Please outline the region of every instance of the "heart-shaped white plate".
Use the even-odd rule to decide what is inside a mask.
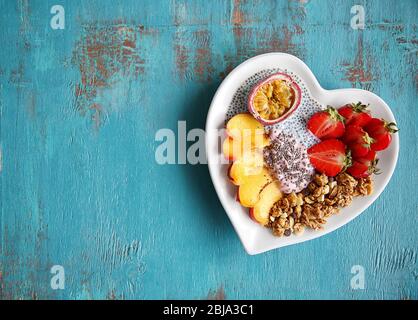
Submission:
[[[330,217],[323,230],[318,231],[308,230],[301,236],[292,235],[288,237],[274,237],[270,230],[251,220],[248,214],[248,210],[240,205],[235,199],[236,187],[227,180],[227,171],[228,165],[220,159],[223,157],[219,143],[219,136],[215,133],[224,127],[227,111],[234,94],[247,79],[261,70],[279,68],[288,70],[299,76],[303,81],[311,96],[322,105],[340,106],[348,103],[360,101],[369,105],[373,116],[396,122],[390,108],[380,97],[366,90],[350,89],[326,90],[322,88],[309,68],[299,59],[294,56],[283,53],[269,53],[254,57],[242,63],[231,72],[220,85],[212,101],[206,120],[206,150],[210,174],[217,194],[243,245],[248,254],[256,254],[277,248],[310,240],[327,234],[346,224],[365,210],[377,199],[388,183],[396,166],[399,149],[399,139],[397,134],[393,135],[392,143],[389,148],[379,153],[379,166],[382,174],[373,176],[374,184],[374,191],[372,195],[363,197],[356,197],[351,205],[341,210],[340,214]]]

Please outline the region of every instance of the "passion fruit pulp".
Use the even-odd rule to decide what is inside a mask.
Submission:
[[[282,73],[276,73],[260,82],[251,90],[248,101],[248,109],[253,116],[264,125],[271,125],[282,121],[295,111],[300,104],[301,94],[300,88],[297,84],[289,75]]]

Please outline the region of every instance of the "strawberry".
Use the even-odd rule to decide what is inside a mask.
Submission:
[[[355,157],[361,157],[368,153],[371,149],[370,150],[370,145],[366,144],[362,144],[352,143],[354,144],[349,144],[348,146],[354,158]]]
[[[337,139],[330,139],[321,142],[311,147],[307,150],[310,161],[314,168],[318,171],[327,175],[331,177],[335,176],[342,171],[351,164],[351,155],[346,153],[346,147],[344,143]]]
[[[358,126],[350,125],[345,128],[346,129],[345,133],[343,137],[343,140],[347,145],[351,151],[353,157],[361,157],[366,155],[371,149],[371,145],[375,140],[369,136],[367,132]]]
[[[352,157],[356,160],[362,163],[369,164],[371,162],[376,160],[376,155],[377,155],[375,151],[371,150],[367,153],[367,154],[361,157]]]
[[[375,151],[371,151],[363,157],[354,159],[352,164],[348,169],[347,167],[347,172],[356,178],[363,178],[368,176],[374,173],[376,174],[380,171],[379,170],[376,166],[378,162],[378,160],[376,157],[376,153]]]
[[[372,118],[368,124],[364,128],[365,130],[374,141],[371,145],[371,149],[375,151],[380,151],[386,149],[390,144],[392,139],[391,135],[399,130],[396,124],[392,122],[389,123],[383,119]]]
[[[316,113],[308,120],[307,127],[315,136],[321,139],[326,139],[337,138],[341,137],[344,133],[345,128],[344,124],[344,120],[342,116],[337,112],[338,111],[329,105],[326,110]]]
[[[345,124],[348,125],[355,125],[361,127],[365,126],[372,118],[369,111],[365,109],[367,109],[368,105],[365,105],[360,102],[359,102],[355,104],[347,104],[338,109],[339,114],[343,116],[345,119]]]

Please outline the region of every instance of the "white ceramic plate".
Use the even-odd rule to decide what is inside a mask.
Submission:
[[[327,234],[346,224],[365,210],[377,199],[388,183],[396,166],[399,149],[399,139],[397,134],[393,135],[393,139],[389,148],[379,153],[379,167],[382,173],[373,176],[374,184],[374,193],[369,196],[355,198],[350,206],[341,210],[340,214],[330,217],[323,230],[319,231],[307,230],[300,236],[293,235],[279,238],[272,235],[271,231],[251,220],[248,214],[248,209],[241,206],[235,199],[236,187],[227,180],[227,164],[222,164],[220,160],[223,156],[219,146],[218,137],[214,132],[224,127],[226,112],[234,94],[244,81],[261,70],[279,68],[286,69],[298,75],[304,82],[312,97],[324,105],[340,106],[348,103],[360,101],[369,105],[373,116],[396,122],[390,108],[380,97],[368,91],[357,89],[326,90],[322,88],[309,68],[299,59],[294,56],[283,53],[269,53],[254,57],[242,63],[231,72],[220,85],[212,101],[206,120],[206,149],[210,174],[217,194],[243,245],[248,254],[256,254],[277,248],[310,240]]]

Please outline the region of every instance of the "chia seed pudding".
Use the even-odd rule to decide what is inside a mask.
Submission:
[[[276,178],[280,181],[283,193],[299,192],[303,190],[312,180],[315,171],[309,160],[306,147],[291,135],[276,131],[270,135],[271,141],[270,146],[266,147],[263,152],[265,162],[269,169],[275,174]]]

